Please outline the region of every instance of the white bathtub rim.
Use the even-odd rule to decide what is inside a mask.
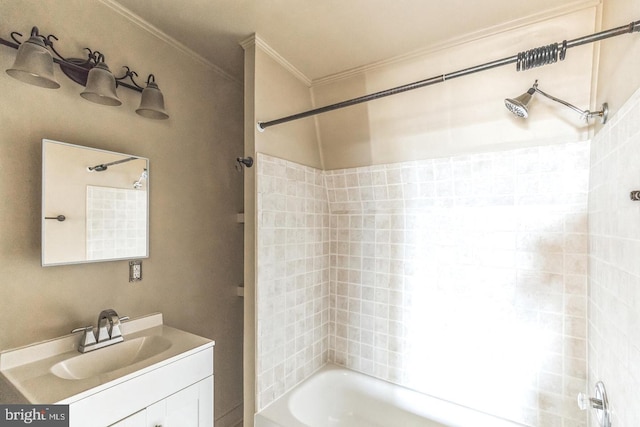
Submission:
[[[360,383],[356,381],[354,384],[359,385],[363,382],[368,383],[371,387],[363,391],[368,395],[375,394],[375,389],[392,387],[395,393],[403,397],[398,401],[394,402],[399,409],[415,414],[423,416],[427,419],[453,427],[478,426],[477,421],[470,421],[481,419],[490,420],[492,427],[527,427],[523,424],[451,402],[426,394],[356,371],[330,363],[326,364],[288,391],[284,395],[272,402],[254,415],[255,427],[309,427],[294,415],[295,410],[291,408],[291,403],[304,387],[311,387],[313,383],[332,375],[347,375],[354,376]],[[423,404],[417,405],[408,405],[409,401],[421,400],[430,403],[426,407],[455,408],[455,412],[448,412],[444,418],[442,413],[428,413]],[[387,400],[388,394],[375,396],[377,398]]]

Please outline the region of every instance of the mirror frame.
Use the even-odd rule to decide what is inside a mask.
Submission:
[[[87,238],[87,194],[85,189],[84,196],[84,215],[82,219],[85,232],[83,235],[84,241],[80,240],[78,244],[84,245],[84,258],[58,261],[54,258],[51,262],[51,254],[47,258],[46,221],[58,223],[57,219],[44,219],[48,216],[54,218],[65,213],[63,212],[51,212],[52,208],[47,206],[47,190],[52,184],[46,181],[52,178],[47,175],[47,145],[52,144],[78,150],[87,150],[88,156],[86,162],[82,158],[82,168],[89,173],[104,174],[110,170],[116,170],[120,165],[109,166],[107,171],[100,172],[87,170],[98,164],[110,162],[109,158],[118,160],[113,156],[119,156],[124,159],[132,157],[134,161],[145,160],[147,172],[149,174],[149,162],[148,158],[62,142],[49,139],[42,139],[42,163],[41,216],[41,263],[43,267],[114,261],[142,259],[149,258],[150,210],[150,199],[149,194],[150,188],[148,174],[145,182],[146,204],[145,251],[144,255],[126,256],[119,256],[104,258],[88,259],[88,250],[86,246]],[[133,184],[137,181],[138,177],[131,179],[131,187],[97,184],[90,179],[82,184],[86,190],[89,185],[102,187],[134,190]],[[94,154],[97,159],[103,159],[95,162],[92,158]]]

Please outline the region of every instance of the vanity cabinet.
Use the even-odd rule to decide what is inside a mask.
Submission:
[[[214,392],[214,341],[164,325],[161,313],[157,313],[131,320],[120,325],[125,341],[89,352],[78,353],[79,335],[70,335],[20,348],[0,352],[0,395],[9,396],[5,391],[8,387],[15,390],[15,400],[2,403],[60,404],[69,406],[69,427],[212,427],[214,420],[213,406]]]
[[[112,425],[111,427],[213,427],[213,376],[202,381],[178,392]]]
[[[77,400],[69,399],[70,427],[103,427],[111,425],[133,427],[213,427],[213,346],[211,346],[150,370],[121,383]]]

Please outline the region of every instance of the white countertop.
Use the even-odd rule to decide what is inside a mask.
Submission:
[[[0,382],[0,403],[23,403],[46,404],[51,403],[68,404],[100,391],[208,348],[216,345],[212,340],[167,326],[163,324],[162,314],[157,313],[122,323],[122,333],[125,341],[147,336],[159,336],[170,341],[171,345],[165,350],[153,356],[116,370],[82,379],[65,379],[55,375],[51,369],[56,363],[81,355],[77,350],[80,335],[70,335],[16,349],[0,352],[0,372],[3,377]],[[99,352],[105,349],[98,349],[93,352]]]

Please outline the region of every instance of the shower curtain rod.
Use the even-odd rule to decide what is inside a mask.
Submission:
[[[446,74],[444,74],[397,87],[303,112],[266,122],[257,121],[257,128],[261,133],[268,127],[342,108],[370,101],[392,95],[423,87],[479,72],[510,64],[517,63],[517,71],[522,71],[556,62],[565,59],[566,49],[622,35],[640,31],[640,21],[634,21],[629,24],[575,39],[528,50],[512,56]]]
[[[138,159],[138,157],[130,157],[121,160],[115,161],[108,163],[104,163],[91,167],[87,167],[87,170],[91,172],[93,171],[97,171],[99,172],[107,170],[109,166],[111,166],[127,162]]]

